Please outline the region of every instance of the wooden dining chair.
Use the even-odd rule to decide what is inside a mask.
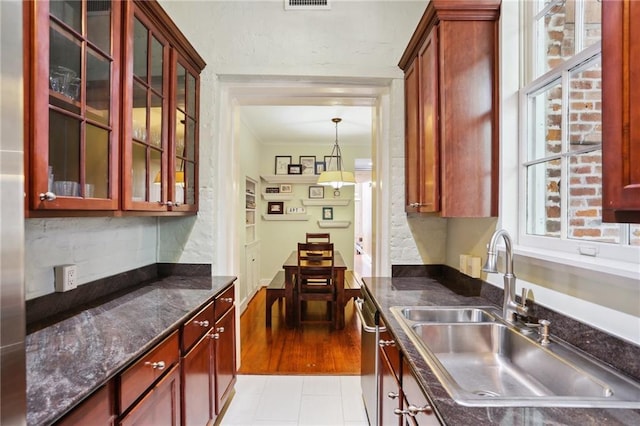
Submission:
[[[334,267],[334,249],[332,243],[298,243],[298,264],[296,278],[297,321],[298,327],[305,323],[330,323],[335,329],[337,309],[337,297]],[[328,311],[325,319],[321,320],[311,318],[307,319],[305,309],[308,301],[325,301],[327,305]]]
[[[330,234],[328,233],[306,233],[306,243],[330,243]]]

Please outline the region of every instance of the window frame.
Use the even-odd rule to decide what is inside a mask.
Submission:
[[[523,31],[521,44],[522,50],[520,62],[524,68],[518,94],[519,109],[518,132],[519,131],[517,184],[518,194],[517,212],[518,234],[516,251],[524,255],[571,266],[576,266],[590,270],[606,271],[613,274],[632,277],[639,271],[640,247],[629,245],[630,224],[619,224],[621,231],[619,244],[567,238],[567,200],[568,176],[567,159],[579,151],[568,151],[566,142],[568,98],[569,91],[568,78],[572,73],[593,63],[594,60],[601,60],[601,43],[597,42],[581,50],[558,66],[533,79],[538,68],[538,60],[539,52],[537,48],[538,37],[536,33],[537,21],[536,2],[531,2],[521,15]],[[561,223],[561,237],[533,235],[527,233],[527,178],[528,165],[540,163],[555,157],[562,158]],[[533,161],[527,158],[530,146],[531,127],[530,98],[559,83],[562,87],[562,150],[560,154],[537,159]],[[575,34],[582,34],[582,30],[576,26]],[[598,150],[592,147],[589,151]]]

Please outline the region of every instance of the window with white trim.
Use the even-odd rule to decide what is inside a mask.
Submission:
[[[527,42],[524,49],[525,83],[520,92],[521,108],[520,185],[520,243],[528,246],[548,248],[550,243],[562,251],[638,263],[640,240],[640,225],[602,223],[601,152],[602,148],[601,81],[601,4],[599,0],[535,0],[525,3],[529,8],[523,15],[527,30]]]

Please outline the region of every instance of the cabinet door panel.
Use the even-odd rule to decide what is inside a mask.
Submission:
[[[178,426],[180,423],[180,378],[179,367],[176,366],[146,394],[144,398],[132,408],[130,412],[120,421],[120,425],[125,426],[140,426],[144,425],[163,426]]]
[[[640,27],[636,24],[640,18],[640,4],[627,0],[615,0],[602,3],[602,60],[603,131],[603,220],[607,222],[617,222],[640,223],[640,135],[640,60]]]
[[[436,26],[426,40],[418,55],[420,73],[421,119],[422,142],[419,154],[421,159],[420,176],[420,212],[435,212],[440,210],[440,163],[439,146],[440,142],[439,131],[438,56],[438,32]]]
[[[405,212],[417,212],[421,201],[420,196],[420,186],[421,180],[420,173],[420,122],[419,118],[420,112],[419,61],[415,59],[405,73]]]
[[[230,309],[220,320],[216,322],[213,332],[218,335],[214,345],[215,351],[214,357],[215,373],[215,394],[216,406],[215,415],[220,414],[228,398],[236,380],[235,336],[235,309]]]
[[[210,391],[212,378],[212,374],[211,354],[213,343],[211,337],[207,334],[196,345],[182,360],[182,412],[184,425],[206,425],[212,418],[214,400]]]
[[[393,425],[402,426],[402,416],[395,413],[395,409],[401,409],[402,403],[400,385],[397,379],[397,375],[400,374],[398,365],[395,369],[388,360],[383,351],[380,349],[380,394],[380,417],[382,425]]]
[[[24,3],[29,29],[25,46],[26,67],[25,72],[26,114],[28,121],[28,144],[25,149],[28,202],[27,215],[32,216],[60,216],[64,210],[116,210],[118,206],[118,179],[120,86],[119,82],[120,30],[120,9],[109,2],[36,2]],[[93,165],[97,157],[101,159],[99,171],[94,174]]]

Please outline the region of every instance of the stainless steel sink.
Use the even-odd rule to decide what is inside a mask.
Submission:
[[[498,310],[492,307],[471,307],[467,308],[449,307],[404,307],[399,310],[400,314],[408,320],[417,322],[452,323],[465,323],[469,322],[473,323],[492,322],[496,321]]]
[[[542,346],[530,336],[526,336],[486,308],[433,308],[393,307],[392,311],[418,350],[452,398],[462,405],[471,406],[544,406],[640,408],[640,385],[594,359],[555,339],[549,346]]]

